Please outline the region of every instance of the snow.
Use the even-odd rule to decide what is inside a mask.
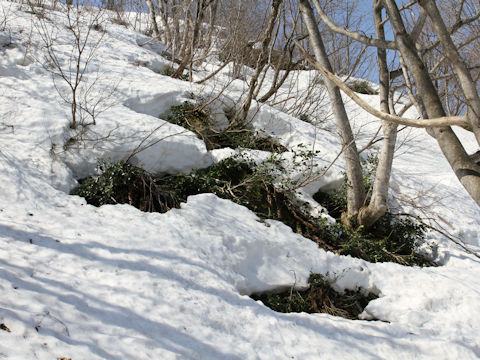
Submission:
[[[162,57],[163,46],[128,28],[105,22],[106,34],[95,55],[94,68],[86,73],[87,81],[98,79],[96,92],[116,91],[83,140],[70,145],[69,106],[60,101],[50,75],[38,62],[44,51],[38,32],[30,30],[32,16],[13,3],[0,2],[10,21],[0,35],[0,283],[0,323],[5,324],[12,332],[0,330],[0,358],[13,359],[262,359],[475,359],[480,357],[480,278],[480,261],[436,232],[429,233],[425,247],[433,246],[444,266],[424,269],[387,263],[374,264],[324,251],[280,222],[259,220],[250,210],[207,193],[193,196],[179,208],[164,214],[144,213],[128,205],[93,207],[77,196],[67,195],[79,178],[94,173],[98,159],[122,160],[134,153],[133,162],[153,173],[175,173],[205,167],[239,151],[225,150],[207,151],[204,144],[193,134],[164,120],[169,108],[190,99],[190,93],[210,95],[222,84],[195,85],[158,74],[169,62]],[[421,130],[403,130],[392,177],[392,191],[397,207],[431,218],[474,251],[479,251],[480,210],[462,189],[434,141]],[[324,314],[279,314],[248,297],[251,293],[280,288],[305,287],[310,272],[322,273],[339,291],[359,288],[379,294],[362,313],[363,319],[379,319],[383,321],[349,320]],[[319,129],[277,109],[265,105],[251,110],[256,114],[251,125],[277,137],[282,144],[292,149],[301,144],[319,151],[317,158],[320,169],[335,159],[341,148],[335,133]],[[363,142],[369,141],[379,124],[348,101],[348,108]],[[341,157],[326,175],[301,192],[307,201],[317,188],[337,185],[344,165]],[[218,102],[228,105],[234,102],[244,84],[238,80]],[[307,86],[310,75],[301,73],[294,79],[300,92]],[[58,24],[65,20],[61,12],[48,11],[48,17]],[[68,45],[68,33],[59,25],[57,39]],[[459,130],[472,153],[477,147],[473,139]],[[267,154],[250,152],[253,159],[263,159]],[[375,105],[376,96],[363,97]]]

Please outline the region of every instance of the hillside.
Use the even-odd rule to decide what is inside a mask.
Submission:
[[[72,129],[70,107],[60,97],[66,84],[48,69],[46,34],[55,40],[54,51],[63,67],[72,62],[71,39],[63,7],[44,11],[45,21],[40,23],[29,7],[11,2],[0,1],[4,19],[0,37],[0,358],[11,359],[276,359],[480,359],[480,259],[451,241],[450,237],[474,252],[480,253],[480,211],[456,179],[434,140],[421,129],[406,129],[401,132],[392,175],[391,206],[398,211],[420,216],[443,232],[429,231],[419,247],[441,266],[421,268],[391,263],[373,263],[323,250],[279,221],[261,219],[247,208],[208,193],[190,196],[181,208],[162,213],[147,213],[125,204],[94,207],[78,196],[70,195],[80,179],[93,174],[100,159],[118,160],[125,159],[153,174],[174,174],[207,167],[235,153],[233,149],[207,150],[205,143],[190,131],[166,121],[171,107],[200,98],[212,99],[230,80],[228,66],[216,77],[201,85],[162,75],[170,60],[163,57],[164,45],[139,31],[105,20],[99,29],[92,29],[86,52],[96,46],[83,82],[92,85],[85,95],[99,101],[94,125]],[[306,288],[310,273],[322,274],[337,291],[356,290],[377,294],[356,321],[324,314],[276,313],[248,295],[275,289]],[[287,114],[281,106],[254,105],[252,126],[289,149],[281,155],[288,161],[302,147],[317,152],[313,160],[320,170],[335,160],[342,148],[330,119],[318,127]],[[323,176],[301,189],[299,195],[319,212],[322,207],[311,198],[316,191],[340,186],[345,164],[340,157]],[[246,88],[246,82],[238,78],[207,108],[221,125]],[[348,101],[347,107],[360,143],[365,145],[374,135],[380,123]],[[314,71],[296,71],[292,77],[298,97],[303,97]],[[219,65],[215,58],[195,68],[194,79],[201,79]],[[457,130],[474,153],[475,141],[466,131]],[[304,175],[305,169],[298,167],[287,175],[298,180]],[[259,161],[269,154],[252,150],[248,155]],[[378,105],[377,95],[362,95],[371,105]]]

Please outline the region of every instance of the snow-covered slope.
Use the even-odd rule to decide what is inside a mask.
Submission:
[[[69,107],[60,101],[50,74],[39,63],[46,54],[37,28],[31,25],[34,18],[14,3],[0,2],[9,19],[0,35],[0,320],[0,358],[15,359],[292,359],[474,359],[480,357],[480,261],[437,233],[430,233],[427,240],[438,247],[438,258],[446,265],[436,268],[408,268],[394,264],[369,264],[364,261],[328,253],[279,222],[262,221],[245,208],[209,194],[194,195],[180,208],[164,214],[143,213],[127,205],[92,207],[79,197],[67,195],[77,179],[93,172],[98,158],[120,159],[149,144],[132,159],[150,172],[171,173],[207,166],[217,159],[194,134],[162,120],[170,107],[197,95],[208,95],[221,85],[220,79],[202,87],[157,74],[168,62],[160,56],[163,46],[134,31],[109,23],[103,25],[107,32],[86,77],[91,81],[98,79],[96,91],[106,93],[115,90],[86,140],[70,144]],[[394,166],[392,192],[400,206],[424,216],[436,216],[438,225],[479,252],[480,212],[455,179],[434,141],[421,130],[404,130]],[[361,288],[377,293],[380,297],[369,304],[362,318],[376,318],[384,321],[353,321],[322,314],[278,314],[246,295],[279,287],[304,286],[311,271],[321,273],[333,281],[338,290]],[[341,149],[335,134],[319,129],[265,105],[259,109],[253,125],[275,134],[285,146],[304,144],[320,150],[319,161],[322,166],[333,160]],[[364,143],[375,132],[378,123],[349,102],[348,108]],[[315,187],[327,186],[338,181],[343,164],[341,159]],[[68,31],[57,25],[56,40],[68,49]],[[233,101],[243,85],[239,83],[226,92],[223,102]],[[58,25],[64,22],[64,13],[48,11],[46,16]],[[58,54],[68,62],[68,50]],[[364,97],[375,105],[376,96]],[[418,208],[407,207],[408,200],[414,202]],[[474,140],[470,140],[471,151],[475,150]]]

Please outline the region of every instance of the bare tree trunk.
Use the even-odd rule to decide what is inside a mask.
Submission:
[[[109,10],[114,10],[115,8],[115,1],[113,0],[107,0],[106,9]]]
[[[292,45],[295,34],[295,30],[294,29],[298,20],[297,15],[293,20],[293,28],[288,37],[284,29],[284,36],[285,44],[282,51],[281,55],[277,60],[277,64],[274,63],[272,64],[275,70],[272,83],[270,89],[257,101],[264,103],[272,96],[276,94],[280,88],[286,81],[291,71],[295,66],[296,64],[293,63],[293,57],[294,45]],[[283,10],[283,23],[286,24],[288,18]],[[285,71],[280,79],[279,78],[281,69]]]
[[[172,35],[169,23],[168,14],[168,1],[166,0],[159,0],[160,16],[161,17],[164,29],[165,36],[164,40],[167,47],[169,47],[173,46]]]
[[[358,216],[358,220],[359,224],[367,228],[374,224],[380,217],[384,215],[387,209],[387,204],[389,185],[397,135],[397,130],[398,124],[386,121],[382,121],[383,132],[384,136],[383,145],[375,175],[375,179],[372,192],[372,196],[369,204],[361,209]],[[386,50],[382,48],[377,48],[377,62],[379,75],[380,91],[380,110],[385,113],[390,113],[388,103],[390,87],[390,82]],[[383,6],[380,0],[375,0],[374,5],[374,13],[375,27],[377,38],[383,41],[385,40],[385,33],[382,18],[382,12]]]
[[[394,30],[395,39],[398,49],[414,79],[417,87],[417,91],[422,100],[429,118],[444,117],[445,113],[439,96],[424,64],[417,53],[415,45],[411,40],[407,33],[399,10],[394,0],[384,0],[385,6],[388,12],[392,26]],[[470,159],[464,148],[456,135],[450,127],[428,128],[428,133],[436,139],[442,151],[456,175],[464,187],[477,204],[480,205],[480,167]]]
[[[197,42],[199,35],[201,22],[202,22],[206,5],[205,0],[198,0],[197,5],[193,27],[192,33],[190,34],[191,40],[188,44],[185,52],[184,53],[182,61],[176,71],[172,75],[172,77],[177,78],[181,76],[187,65],[191,63],[194,55],[195,45]],[[185,41],[188,38],[184,37]],[[187,32],[187,29],[184,30]]]
[[[216,0],[211,1],[211,2],[209,14],[209,22],[208,31],[203,40],[204,52],[203,50],[202,58],[206,58],[208,55],[211,49],[212,44],[213,36],[215,32],[215,26],[217,18],[218,2],[217,0]]]
[[[268,55],[270,46],[272,41],[272,37],[275,26],[276,20],[278,16],[279,10],[283,0],[273,0],[272,6],[270,14],[269,20],[266,31],[264,37],[262,41],[262,48],[256,64],[255,73],[252,77],[250,81],[249,87],[249,91],[246,99],[242,107],[239,112],[235,117],[233,123],[237,124],[245,122],[247,118],[249,109],[250,109],[257,83],[261,73],[268,61]]]
[[[365,194],[362,171],[360,160],[353,134],[340,92],[339,88],[330,80],[326,77],[324,77],[325,84],[330,98],[333,113],[344,150],[347,168],[348,187],[347,192],[347,213],[342,215],[342,221],[349,225],[351,217],[357,217],[360,209],[364,204]],[[304,18],[307,29],[310,36],[310,40],[318,63],[332,73],[332,68],[327,55],[314,15],[313,10],[307,0],[299,0],[299,6]]]
[[[156,14],[154,5],[152,1],[153,0],[145,0],[149,9],[150,18],[151,24],[152,22],[153,33],[155,38],[160,38],[160,35],[158,27],[156,20]]]
[[[420,0],[418,5],[422,6],[432,21],[433,27],[442,45],[444,52],[444,54],[449,60],[452,63],[466,99],[468,105],[471,110],[468,115],[468,119],[478,143],[480,144],[480,99],[474,82],[470,72],[463,60],[462,60],[446,26],[438,9],[435,2],[431,0]]]

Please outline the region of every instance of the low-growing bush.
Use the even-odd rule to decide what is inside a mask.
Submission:
[[[186,201],[188,196],[203,193],[213,193],[220,197],[231,200],[247,207],[258,215],[263,218],[280,218],[280,206],[279,197],[286,197],[283,193],[277,191],[272,184],[273,180],[268,174],[254,164],[242,158],[231,157],[224,160],[206,169],[197,170],[190,174],[184,175],[168,176],[158,179],[158,183],[162,188],[166,189],[175,194],[182,201]]]
[[[416,252],[418,245],[424,240],[426,228],[422,225],[407,218],[386,213],[371,228],[367,229],[360,227],[356,229],[351,229],[339,224],[336,227],[336,236],[339,253],[343,255],[350,255],[356,257],[361,258],[370,262],[395,262],[404,265],[415,266],[426,266],[435,265],[433,262]]]
[[[129,204],[143,211],[152,212],[165,212],[175,207],[179,207],[179,202],[174,194],[170,192],[162,190],[155,182],[151,175],[141,169],[123,161],[115,163],[103,162],[99,163],[99,175],[83,179],[79,181],[79,186],[71,193],[85,198],[89,204],[96,206],[111,204]]]
[[[326,241],[336,248],[338,253],[357,257],[372,262],[395,262],[405,265],[415,265],[422,266],[435,265],[433,262],[416,252],[418,245],[424,240],[426,228],[421,224],[407,217],[393,214],[388,212],[384,215],[371,227],[367,229],[362,227],[354,228],[349,228],[341,224],[341,215],[346,210],[347,204],[346,198],[347,194],[348,182],[345,176],[343,184],[339,189],[331,193],[320,192],[314,195],[314,199],[325,207],[331,216],[338,220],[335,225],[326,225],[325,233]],[[363,180],[368,203],[373,185],[374,176],[378,160],[376,156],[370,156],[362,162],[364,173]]]
[[[214,125],[211,120],[209,113],[205,110],[200,110],[200,107],[190,102],[186,101],[183,104],[172,106],[167,121],[183,127],[195,133],[198,137],[204,141],[208,150],[223,148],[227,147],[234,148],[245,148],[276,152],[282,152],[287,149],[268,136],[263,136],[250,127],[229,128],[222,130],[216,130]]]
[[[372,262],[395,262],[405,265],[434,265],[431,261],[416,253],[417,246],[425,237],[425,227],[408,218],[397,216],[387,213],[369,229],[345,227],[340,221],[330,225],[325,218],[315,218],[310,215],[306,206],[294,201],[292,187],[286,186],[279,188],[280,184],[274,185],[277,175],[285,171],[279,158],[274,155],[260,166],[239,155],[224,160],[205,169],[196,170],[189,174],[172,175],[155,178],[141,169],[125,162],[100,164],[100,174],[80,181],[80,186],[74,193],[86,198],[87,202],[96,206],[107,204],[127,203],[145,211],[153,211],[164,212],[177,206],[189,196],[201,193],[212,193],[222,198],[231,200],[250,209],[263,219],[271,219],[281,221],[297,233],[315,242],[322,248],[340,254],[353,256]],[[344,188],[332,194],[315,195],[315,199],[328,208],[330,214],[340,216],[346,205]],[[366,167],[366,178],[371,177],[372,172]],[[306,161],[303,156],[298,155],[301,161]],[[371,186],[370,182],[366,180],[364,185]],[[375,162],[370,158],[370,165]],[[195,118],[191,121],[201,121]]]
[[[349,319],[357,319],[371,300],[378,298],[375,294],[365,294],[360,291],[353,291],[347,290],[343,293],[336,292],[331,286],[329,282],[324,279],[322,275],[318,274],[312,274],[309,279],[310,287],[306,290],[300,291],[292,288],[279,293],[272,292],[260,294],[254,294],[250,296],[255,300],[260,300],[266,306],[275,311],[285,313],[295,312],[318,313],[325,313],[336,316],[340,316]]]
[[[378,91],[374,90],[367,81],[360,81],[356,80],[348,83],[347,84],[350,89],[358,93],[370,95],[378,95]]]
[[[175,73],[175,69],[171,66],[166,66],[161,72],[161,74],[166,76],[173,77],[171,76]],[[187,81],[189,80],[189,75],[187,74],[181,74],[179,78],[180,80]]]

